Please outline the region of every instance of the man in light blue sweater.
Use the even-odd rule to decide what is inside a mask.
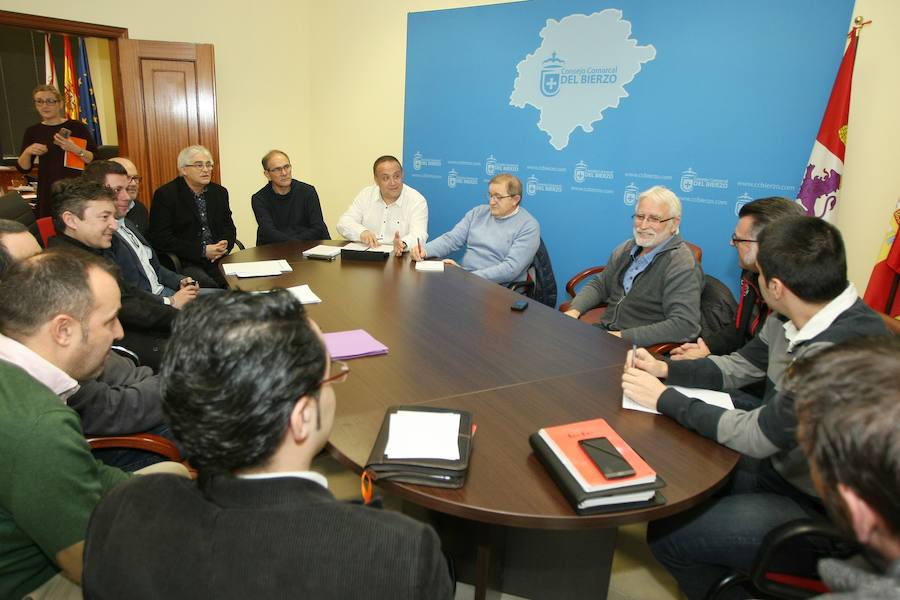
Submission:
[[[522,186],[521,182],[516,176],[506,173],[501,173],[492,178],[489,184],[489,203],[472,208],[453,229],[420,248],[415,246],[410,249],[414,260],[421,261],[427,256],[444,257],[465,246],[466,250],[460,265],[451,259],[444,259],[445,263],[461,267],[477,276],[502,284],[526,279],[528,269],[540,244],[540,225],[525,209],[520,207]]]

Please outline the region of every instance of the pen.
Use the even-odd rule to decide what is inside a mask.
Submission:
[[[422,252],[420,240],[417,236],[417,251],[419,255],[420,257],[422,253]]]
[[[635,368],[636,366],[636,357],[637,345],[633,342],[632,349],[632,355],[631,368]]]

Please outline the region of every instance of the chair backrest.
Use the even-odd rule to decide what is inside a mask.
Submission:
[[[533,299],[543,304],[552,308],[556,306],[557,298],[557,287],[550,257],[542,238],[539,247],[533,260],[531,268],[534,272],[534,287],[532,295]]]
[[[0,219],[4,219],[16,221],[26,226],[31,226],[35,221],[34,212],[28,202],[23,199],[19,193],[14,190],[0,196]]]
[[[697,264],[702,264],[702,249],[698,246],[692,243],[685,240],[685,243],[691,251],[694,257]]]
[[[736,319],[737,303],[728,287],[721,281],[709,275],[704,275],[704,283],[700,300],[701,337],[707,339],[716,332],[726,328],[734,328]]]
[[[49,239],[56,236],[57,233],[53,224],[52,217],[42,217],[36,220],[41,239],[44,248],[47,248]]]

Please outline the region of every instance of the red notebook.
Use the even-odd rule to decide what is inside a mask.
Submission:
[[[66,151],[64,154],[64,166],[73,169],[84,170],[85,164],[82,158],[76,154]],[[72,136],[68,139],[71,141],[77,146],[83,150],[86,149],[87,140],[85,139]]]
[[[585,421],[541,429],[538,433],[583,489],[589,493],[655,482],[656,473],[608,424],[603,418]],[[634,470],[635,474],[631,476],[607,480],[579,445],[579,440],[606,437]]]

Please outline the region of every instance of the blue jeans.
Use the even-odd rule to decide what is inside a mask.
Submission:
[[[647,532],[648,542],[655,557],[673,576],[689,600],[702,600],[710,588],[725,574],[731,571],[749,573],[763,538],[771,530],[787,522],[802,518],[823,518],[824,511],[819,501],[801,492],[783,479],[774,469],[769,460],[756,460],[743,457],[726,487],[702,505],[671,517],[650,523]]]

